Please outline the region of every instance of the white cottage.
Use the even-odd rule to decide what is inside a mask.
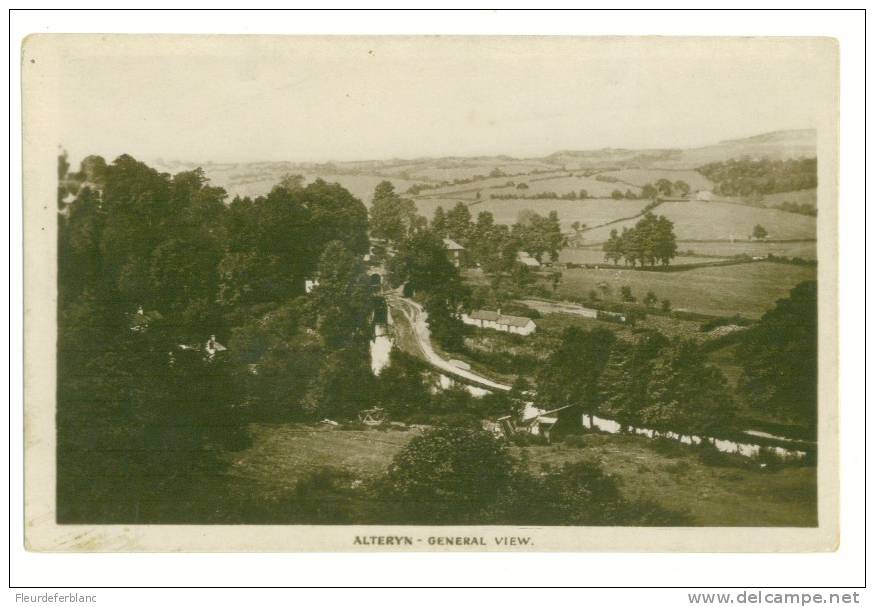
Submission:
[[[483,328],[487,328],[522,335],[529,335],[536,330],[536,324],[531,318],[501,314],[500,308],[498,311],[480,310],[472,311],[470,315],[466,314],[462,314],[462,321],[466,324]]]

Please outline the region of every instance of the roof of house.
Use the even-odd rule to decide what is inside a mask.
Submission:
[[[508,325],[518,327],[526,327],[530,322],[534,322],[531,318],[509,315],[499,314],[498,312],[486,310],[475,310],[470,313],[470,318],[477,320],[482,320],[494,322],[503,325]]]
[[[453,240],[449,238],[444,238],[443,241],[445,247],[449,250],[464,250],[464,247],[459,244]]]

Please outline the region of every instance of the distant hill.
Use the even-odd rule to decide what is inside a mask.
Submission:
[[[559,151],[542,158],[518,159],[503,155],[491,156],[369,160],[328,163],[261,162],[239,163],[202,163],[157,160],[153,163],[160,169],[174,173],[201,166],[214,184],[225,188],[231,195],[254,196],[267,193],[286,173],[301,173],[309,181],[318,178],[339,182],[356,196],[367,201],[375,185],[383,179],[391,180],[400,192],[414,184],[448,182],[456,180],[482,181],[497,169],[496,181],[526,175],[546,175],[563,171],[597,172],[610,169],[654,169],[689,170],[710,163],[745,157],[779,159],[816,157],[816,132],[813,128],[772,132],[745,138],[722,141],[708,146],[683,149],[646,149],[642,150],[615,148]]]
[[[545,158],[549,162],[574,168],[604,168],[610,166],[644,168],[692,169],[710,163],[748,156],[754,158],[784,159],[816,156],[816,131],[812,129],[777,131],[740,139],[727,140],[708,146],[684,149],[659,149],[643,150],[611,149],[557,152]]]

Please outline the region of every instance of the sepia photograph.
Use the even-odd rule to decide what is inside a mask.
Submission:
[[[834,550],[837,545],[837,244],[838,46],[828,38],[445,36],[399,37],[35,35],[22,46],[25,188],[26,363],[25,367],[26,531],[31,549],[67,551],[188,550],[518,550]]]

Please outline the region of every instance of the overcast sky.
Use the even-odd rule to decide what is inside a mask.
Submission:
[[[316,161],[428,156],[505,154],[520,157],[543,155],[562,149],[691,147],[775,130],[814,127],[831,87],[823,40],[752,39],[720,40],[500,38],[341,39],[266,38],[128,39],[67,39],[59,56],[61,142],[74,160],[92,152],[111,158],[125,152],[140,158],[205,162],[281,160]],[[46,52],[37,45],[31,55]]]

